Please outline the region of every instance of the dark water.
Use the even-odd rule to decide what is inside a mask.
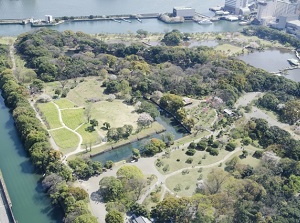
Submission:
[[[0,115],[0,167],[2,171],[13,206],[14,215],[18,223],[55,223],[62,222],[62,213],[58,210],[53,208],[47,195],[42,192],[41,186],[38,182],[41,176],[34,173],[34,169],[18,137],[11,114],[4,104],[3,99],[0,95],[0,108],[1,106]]]
[[[270,49],[261,52],[257,51],[239,56],[238,58],[251,65],[258,68],[261,68],[267,71],[272,72],[277,72],[282,69],[285,68],[290,67],[290,63],[286,60],[291,59],[297,59],[295,55],[295,52],[289,51],[291,50],[275,49]],[[288,75],[285,75],[285,77],[295,81],[300,82],[300,69],[289,71],[288,70]]]
[[[121,147],[114,150],[112,150],[103,154],[93,157],[92,160],[96,161],[96,160],[101,162],[104,163],[108,160],[113,160],[111,161],[117,162],[121,160],[125,160],[131,157],[132,155],[132,149],[135,148],[142,149],[140,148],[152,138],[161,138],[161,134],[155,134],[150,137]],[[186,131],[181,128],[180,129],[179,123],[175,122],[170,118],[168,118],[162,114],[161,116],[156,118],[156,119],[159,123],[165,127],[166,131],[165,133],[168,132],[173,134],[175,139],[178,139],[186,135]]]

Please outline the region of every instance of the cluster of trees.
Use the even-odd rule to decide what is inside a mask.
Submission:
[[[125,124],[123,127],[111,128],[108,129],[107,133],[107,137],[108,141],[119,141],[121,139],[127,139],[131,134],[133,130],[133,127],[134,126]]]
[[[130,211],[140,215],[147,216],[149,215],[149,213],[144,206],[139,205],[136,203],[140,198],[144,189],[147,185],[147,181],[141,170],[135,166],[126,166],[122,166],[117,172],[117,177],[105,177],[99,181],[99,192],[101,196],[106,203],[106,207],[109,216],[112,215],[119,215],[118,211],[124,213]],[[121,222],[123,222],[123,217]],[[109,218],[113,218],[112,216]]]
[[[254,35],[259,37],[260,38],[270,40],[275,40],[285,45],[287,44],[292,46],[296,48],[299,48],[300,46],[300,42],[298,38],[297,40],[297,37],[290,35],[285,32],[270,28],[266,26],[253,26],[245,28],[244,27],[243,33],[247,35],[252,36]]]
[[[165,142],[161,140],[156,138],[152,138],[149,142],[144,145],[143,150],[144,153],[149,156],[152,156],[163,151],[166,147],[166,143]]]
[[[300,118],[300,100],[296,97],[293,95],[288,94],[283,92],[268,92],[260,98],[257,101],[258,106],[271,110],[277,113],[278,116],[281,121],[286,123],[293,124],[299,120]]]
[[[92,176],[95,175],[101,174],[102,172],[102,164],[98,161],[93,161],[89,159],[85,159],[79,158],[77,157],[76,159],[68,161],[68,165],[72,168],[77,177],[83,179],[87,179]]]
[[[300,141],[295,139],[286,131],[276,126],[269,127],[267,121],[263,119],[251,119],[245,127],[245,133],[253,140],[258,140],[260,145],[271,150],[272,150],[282,157],[287,157],[296,160],[300,160]]]
[[[44,178],[42,182],[42,186],[47,192],[49,194],[53,204],[59,204],[63,209],[65,213],[65,217],[64,222],[67,223],[82,223],[85,222],[94,223],[98,223],[97,218],[91,215],[88,207],[89,197],[88,193],[82,188],[69,186],[63,178],[56,174],[52,173]]]
[[[60,183],[50,185],[47,188],[51,198],[53,199],[53,203],[61,205],[66,213],[64,222],[71,222],[82,223],[87,221],[96,223],[97,221],[91,214],[86,204],[88,196],[82,189],[70,187],[66,182],[72,180],[72,171],[65,165],[61,161],[62,153],[52,149],[48,139],[48,133],[43,127],[40,121],[36,117],[35,112],[28,102],[28,88],[17,83],[11,71],[6,68],[10,68],[10,63],[2,63],[6,66],[0,65],[0,87],[2,90],[2,95],[5,101],[6,106],[9,107],[12,112],[15,125],[25,149],[29,154],[32,162],[38,172],[54,176],[58,179]],[[7,54],[4,57],[9,58]]]

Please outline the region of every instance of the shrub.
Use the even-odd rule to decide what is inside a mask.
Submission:
[[[185,154],[189,156],[193,156],[196,152],[196,150],[194,149],[188,149]]]
[[[157,159],[156,166],[159,167],[163,166],[164,163],[159,159]]]
[[[228,151],[234,151],[236,147],[236,143],[232,142],[230,142],[226,145],[225,149]]]
[[[193,162],[193,158],[188,158],[186,161],[186,163],[191,164]]]
[[[214,148],[218,148],[220,144],[220,142],[216,140],[216,141],[213,142],[211,146]]]
[[[256,159],[260,159],[262,157],[263,151],[256,150],[253,155],[253,157],[258,158]]]
[[[193,142],[191,142],[188,147],[190,149],[195,149],[196,148],[196,144]]]
[[[164,166],[163,171],[165,172],[169,171],[170,167],[169,169],[169,164],[168,164]]]
[[[207,142],[203,140],[201,140],[201,141],[197,143],[196,149],[202,151],[204,151],[205,150],[207,146]]]
[[[219,152],[217,149],[211,149],[209,153],[210,155],[214,156],[218,156]]]

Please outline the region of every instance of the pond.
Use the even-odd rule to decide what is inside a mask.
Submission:
[[[252,53],[242,55],[238,57],[238,58],[251,65],[255,67],[263,69],[269,72],[277,72],[282,69],[286,68],[291,66],[287,60],[290,59],[297,59],[295,53],[293,51],[285,49],[267,49],[269,50],[261,51],[255,51]],[[292,80],[299,82],[300,80],[300,69],[296,69],[296,70],[289,71],[286,73],[288,73],[285,77]]]
[[[104,153],[99,155],[92,158],[92,160],[97,161],[99,161],[104,164],[106,161],[111,160],[115,162],[116,162],[129,159],[132,155],[132,149],[135,148],[141,149],[149,139],[154,138],[160,138],[162,133],[160,134],[155,134],[150,136],[150,137],[125,145],[113,150]],[[172,133],[174,136],[175,140],[181,138],[185,135],[187,134],[185,130],[181,128],[179,123],[173,120],[173,118],[167,116],[161,112],[160,116],[156,118],[157,123],[158,122],[165,127],[166,131],[167,132]]]

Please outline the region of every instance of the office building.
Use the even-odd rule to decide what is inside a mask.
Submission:
[[[243,8],[247,8],[248,6],[248,0],[225,0],[225,3],[224,10],[229,11],[236,14],[239,14],[241,9]]]

